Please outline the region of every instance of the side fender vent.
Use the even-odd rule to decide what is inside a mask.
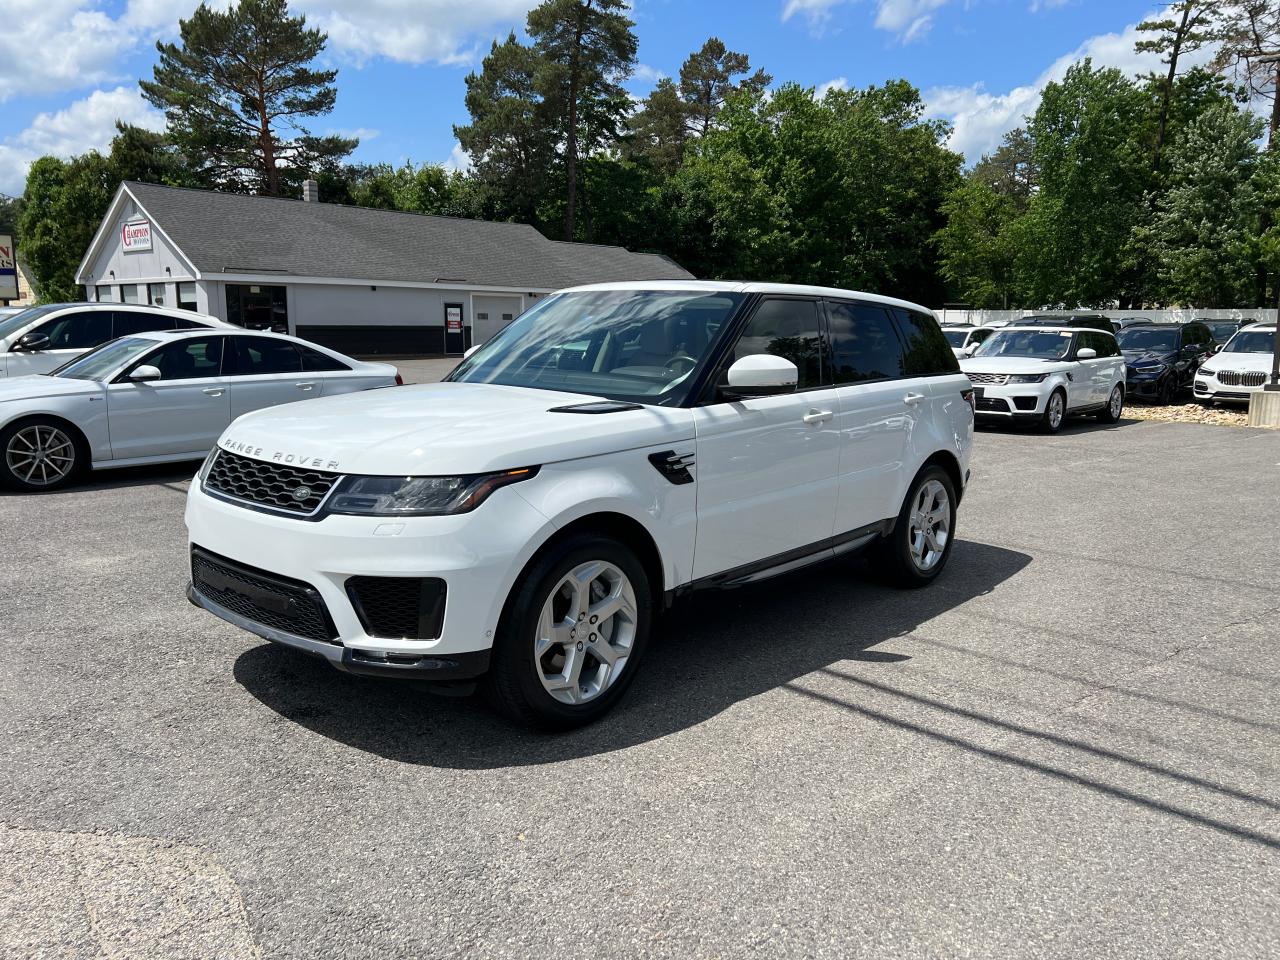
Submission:
[[[695,465],[695,457],[693,453],[678,454],[674,451],[668,450],[649,455],[648,459],[660,473],[675,485],[689,484],[695,481],[690,469]]]

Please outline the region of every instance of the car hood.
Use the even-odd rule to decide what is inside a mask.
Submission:
[[[552,412],[552,408],[603,401],[603,397],[489,384],[441,383],[383,389],[305,401],[253,412],[235,420],[219,440],[219,446],[258,459],[348,473],[378,475],[455,475],[531,466],[692,439],[694,434],[690,410],[647,406],[596,414]]]
[[[1069,368],[1073,365],[1070,361],[1044,360],[1026,357],[1008,356],[995,356],[991,357],[974,357],[960,360],[961,371],[965,373],[1010,374],[1036,374],[1058,372]]]
[[[1200,369],[1210,372],[1221,370],[1254,371],[1259,371],[1269,372],[1271,368],[1272,355],[1268,353],[1219,352],[1204,363]]]
[[[1127,365],[1137,368],[1155,366],[1164,366],[1173,362],[1177,356],[1176,352],[1136,350],[1122,350],[1122,355]]]
[[[95,381],[37,375],[29,375],[0,379],[0,403],[7,401],[28,400],[102,393],[103,385]]]

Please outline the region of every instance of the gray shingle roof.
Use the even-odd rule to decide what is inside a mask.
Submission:
[[[505,287],[556,288],[605,281],[690,279],[692,274],[661,255],[633,253],[625,248],[551,241],[529,225],[480,221],[127,182],[126,186],[145,210],[202,273],[278,273],[283,276],[324,277],[377,281],[453,281]]]

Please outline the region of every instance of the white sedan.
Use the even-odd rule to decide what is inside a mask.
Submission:
[[[48,374],[0,380],[0,484],[22,491],[47,490],[64,485],[85,470],[189,460],[205,456],[225,428],[240,415],[256,410],[302,400],[401,384],[396,368],[388,364],[363,362],[289,336],[261,332],[192,330],[137,334],[112,341]]]

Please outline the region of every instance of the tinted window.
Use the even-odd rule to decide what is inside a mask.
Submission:
[[[146,332],[170,330],[175,328],[174,319],[165,315],[146,312],[131,312],[120,311],[114,313],[113,336],[117,337]]]
[[[1209,343],[1212,339],[1209,330],[1205,325],[1197,323],[1188,324],[1186,335],[1186,342],[1202,345]]]
[[[219,376],[224,337],[209,337],[207,338],[183,339],[168,344],[144,358],[139,365],[153,365],[161,371],[161,379],[167,381],[215,377]]]
[[[972,342],[980,343],[986,340],[994,331],[990,329],[976,329],[970,338]]]
[[[108,311],[94,310],[81,310],[56,318],[36,328],[36,332],[46,335],[50,341],[50,349],[86,349],[97,346],[111,339],[111,315]]]
[[[906,345],[906,375],[911,376],[921,376],[957,372],[959,368],[957,360],[943,337],[939,326],[933,317],[920,312],[894,308],[900,324]]]
[[[768,354],[785,358],[796,365],[798,372],[798,389],[821,385],[821,337],[817,302],[805,300],[766,300],[761,303],[747,323],[729,359],[729,363],[750,355]]]
[[[902,343],[888,310],[879,306],[841,302],[829,303],[829,312],[833,369],[836,383],[852,383],[903,377],[905,368]]]
[[[350,371],[350,367],[327,355],[307,347],[295,345],[301,356],[303,370],[309,372],[344,371]]]
[[[236,373],[241,376],[298,373],[303,371],[298,353],[293,344],[287,341],[253,337],[235,337],[237,360]]]
[[[1112,338],[1098,332],[1084,332],[1079,335],[1078,349],[1083,348],[1092,348],[1099,358],[1113,356],[1116,351],[1116,347]]]

